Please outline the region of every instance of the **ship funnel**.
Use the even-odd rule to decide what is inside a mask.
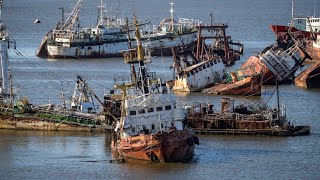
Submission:
[[[234,112],[234,100],[232,100],[229,98],[222,98],[221,103],[221,113],[229,113]]]

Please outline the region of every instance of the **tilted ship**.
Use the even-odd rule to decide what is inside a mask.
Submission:
[[[185,128],[184,123],[186,113],[184,108],[177,108],[174,96],[161,80],[155,78],[155,74],[147,71],[147,63],[150,62],[144,55],[140,39],[139,26],[135,16],[134,21],[136,28],[137,50],[131,48],[127,51],[123,51],[126,63],[129,63],[131,67],[131,80],[127,82],[117,81],[115,85],[116,89],[121,89],[122,98],[121,113],[120,121],[118,122],[113,135],[112,146],[113,151],[121,158],[128,158],[160,162],[170,162],[183,161],[193,156],[195,144],[199,144],[198,138],[191,129]],[[138,64],[137,72],[135,65]]]
[[[130,36],[132,31],[127,20],[125,19],[114,19],[104,15],[104,11],[106,7],[101,0],[100,13],[100,19],[96,27],[92,28],[87,27],[80,29],[80,24],[78,24],[78,29],[75,25],[79,16],[83,0],[79,0],[74,8],[66,20],[58,23],[56,27],[43,38],[38,50],[37,55],[41,57],[58,58],[80,58],[117,57],[122,56],[120,51],[127,49],[128,40],[130,43],[136,40]],[[201,23],[192,19],[180,18],[178,22],[175,21],[173,15],[173,3],[171,3],[171,14],[170,18],[162,20],[158,26],[153,26],[151,30],[142,31],[141,40],[145,43],[149,43],[154,55],[171,55],[171,47],[181,46],[185,45],[189,46],[194,43],[197,33],[195,25]],[[132,47],[135,47],[134,42]]]
[[[242,65],[240,69],[243,69],[242,74],[245,75],[263,74],[262,84],[276,84],[276,82],[285,83],[292,82],[295,76],[295,72],[301,67],[302,67],[306,59],[311,57],[305,52],[305,48],[302,46],[303,42],[297,41],[293,41],[295,42],[286,48],[276,43],[271,45],[267,47],[261,52],[256,56],[252,56]]]
[[[301,17],[295,16],[294,11],[293,0],[292,2],[292,13],[291,22],[287,25],[276,25],[274,24],[270,25],[271,30],[273,31],[275,35],[278,42],[278,43],[287,44],[291,39],[291,37],[301,40],[305,40],[304,47],[305,45],[305,50],[310,56],[310,60],[313,60],[310,62],[315,62],[320,60],[320,34],[319,36],[320,30],[320,17],[311,16],[305,17]]]

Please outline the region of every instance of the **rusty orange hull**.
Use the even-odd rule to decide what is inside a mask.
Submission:
[[[184,130],[173,130],[168,132],[164,132],[155,134],[150,134],[125,138],[121,139],[117,143],[113,148],[119,155],[120,157],[136,159],[149,161],[160,162],[177,162],[186,160],[193,156],[195,144],[199,144],[198,137],[191,131],[186,129]]]
[[[257,75],[259,76],[252,77],[248,77],[242,80],[235,82],[224,84],[220,84],[212,87],[205,90],[205,92],[210,94],[227,95],[257,95],[257,96],[261,95],[261,76]]]
[[[320,62],[317,63],[313,65],[309,68],[299,74],[294,80],[296,86],[307,88],[320,88]]]
[[[259,58],[255,56],[251,56],[246,62],[242,64],[239,71],[239,75],[246,76],[251,76],[259,74],[262,75],[262,85],[272,85],[276,83],[276,77],[269,69]]]
[[[312,40],[309,40],[309,42],[307,42],[305,50],[310,56],[313,59],[308,61],[312,62],[319,62],[320,60],[320,48],[314,47],[313,42]]]

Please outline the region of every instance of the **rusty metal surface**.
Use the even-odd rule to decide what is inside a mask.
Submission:
[[[294,80],[295,85],[300,87],[309,88],[320,88],[320,62],[318,62],[302,72],[297,76],[296,77]]]
[[[168,132],[164,132],[155,134],[150,134],[130,137],[121,139],[117,143],[113,148],[116,152],[117,151],[120,157],[136,159],[151,161],[164,162],[175,162],[182,161],[193,155],[196,142],[195,138],[197,138],[195,134],[191,131],[187,129],[183,130],[173,130]]]
[[[239,81],[230,82],[230,83],[216,85],[210,88],[204,90],[204,92],[208,93],[209,94],[228,95],[261,95],[261,77],[259,74],[258,76],[248,77],[245,78]]]

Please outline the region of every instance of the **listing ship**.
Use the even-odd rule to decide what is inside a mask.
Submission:
[[[279,44],[283,44],[286,45],[292,41],[292,38],[300,40],[306,40],[305,45],[305,51],[310,55],[310,59],[308,60],[314,60],[310,62],[319,61],[320,59],[320,38],[319,34],[320,30],[320,17],[311,16],[307,17],[295,17],[294,15],[293,0],[292,2],[292,15],[291,22],[287,25],[270,25],[271,30],[273,31]]]
[[[184,47],[180,48],[178,47],[172,48],[173,60],[174,62],[172,66],[173,70],[174,78],[173,80],[167,82],[168,87],[170,87],[173,91],[192,92],[201,91],[204,89],[222,81],[226,74],[225,65],[223,59],[218,54],[213,52],[213,49],[205,44],[205,39],[202,33],[202,28],[199,28],[197,40],[197,45],[194,47]]]
[[[104,16],[104,10],[107,7],[101,3],[100,10],[100,20],[95,28],[86,28],[80,29],[78,24],[78,29],[74,28],[75,24],[77,21],[83,0],[79,0],[71,13],[65,22],[59,23],[56,28],[55,28],[45,36],[38,50],[37,55],[41,57],[58,58],[85,58],[112,57],[120,57],[121,55],[120,51],[126,49],[128,43],[135,41],[135,39],[131,37],[131,30],[127,20],[121,19],[115,20],[109,17]],[[171,47],[183,46],[184,45],[189,46],[194,43],[197,33],[195,25],[201,22],[190,19],[180,18],[178,22],[175,21],[173,15],[173,4],[172,2],[170,11],[171,15],[169,19],[165,19],[157,26],[153,26],[151,30],[146,30],[142,31],[141,39],[144,43],[148,43],[153,51],[153,55],[171,55]],[[134,42],[132,47],[135,48]]]
[[[264,74],[257,74],[250,76],[239,76],[239,71],[232,71],[228,76],[222,83],[213,86],[204,90],[203,92],[210,94],[227,95],[234,95],[249,96],[247,95],[260,96],[261,94],[261,89],[262,81]]]
[[[192,92],[201,91],[206,88],[211,86],[216,83],[218,83],[224,78],[226,73],[224,64],[220,56],[212,55],[198,57],[194,55],[193,49],[188,49],[181,52],[176,52],[173,48],[174,60],[174,64],[173,64],[175,79],[167,82],[168,87],[170,87],[173,91]]]
[[[123,51],[125,62],[130,64],[131,68],[131,81],[126,82],[120,81],[115,83],[116,88],[121,89],[122,98],[121,117],[115,129],[111,146],[114,152],[121,158],[128,158],[144,160],[156,162],[173,162],[186,160],[193,156],[195,144],[199,144],[198,138],[192,130],[185,128],[183,122],[185,119],[185,109],[176,107],[175,97],[160,79],[155,79],[155,74],[147,71],[147,64],[151,59],[145,58],[140,39],[139,27],[135,16],[134,20],[136,27],[137,50],[131,48],[127,51]],[[135,64],[139,65],[136,73]],[[150,57],[150,51],[146,54]]]
[[[292,82],[295,77],[294,73],[301,67],[302,67],[306,59],[311,57],[305,52],[305,48],[302,46],[303,42],[295,41],[294,44],[288,47],[284,48],[280,45],[276,43],[271,45],[267,47],[260,53],[256,56],[252,56],[242,65],[240,69],[243,69],[242,74],[244,75],[248,75],[263,74],[262,84],[274,84],[277,82],[281,83],[285,83]]]

